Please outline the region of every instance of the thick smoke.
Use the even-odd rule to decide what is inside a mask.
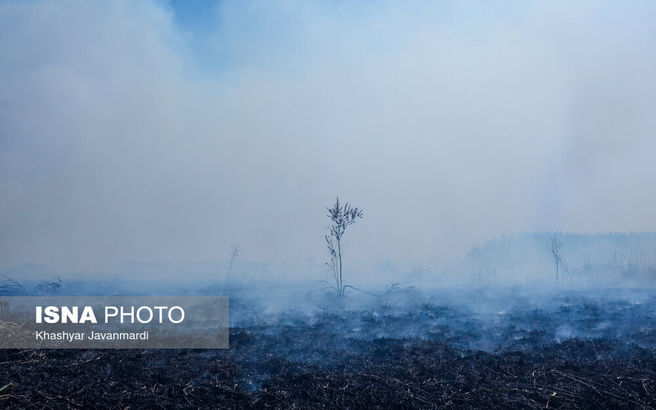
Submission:
[[[656,150],[655,3],[647,1],[626,3],[570,2],[524,3],[452,2],[222,1],[184,16],[174,4],[158,2],[4,1],[0,5],[0,267],[32,262],[74,271],[111,270],[124,261],[225,261],[230,242],[240,243],[245,260],[320,266],[324,256],[322,238],[327,222],[324,209],[337,195],[365,209],[365,219],[352,227],[347,254],[353,264],[385,260],[425,263],[462,257],[470,247],[505,233],[542,230],[591,232],[655,230],[656,216],[653,154]]]

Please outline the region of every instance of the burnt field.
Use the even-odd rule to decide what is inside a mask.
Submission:
[[[225,350],[0,350],[0,405],[4,407],[64,408],[69,407],[146,408],[163,407],[212,408],[222,407],[289,408],[440,408],[444,407],[573,408],[656,408],[656,300],[650,291],[618,290],[530,292],[514,289],[495,291],[447,290],[428,292],[395,289],[381,296],[351,294],[339,300],[323,294],[292,292],[259,294],[231,291],[231,349]]]

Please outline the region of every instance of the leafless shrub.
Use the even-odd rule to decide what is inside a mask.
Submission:
[[[230,246],[230,260],[228,268],[228,275],[227,273],[228,279],[232,274],[234,264],[239,256],[241,251],[241,246],[237,243],[232,243]]]
[[[554,264],[555,274],[557,285],[560,281],[560,275],[567,271],[567,265],[565,261],[562,257],[561,252],[563,244],[555,235],[550,241],[549,245],[550,251],[552,255]]]
[[[328,216],[331,220],[332,224],[330,228],[330,233],[325,236],[326,245],[329,251],[330,259],[326,264],[330,269],[334,284],[334,288],[338,295],[343,295],[346,287],[351,287],[344,284],[343,277],[342,244],[342,238],[347,228],[358,220],[363,217],[363,211],[357,207],[353,207],[348,203],[341,205],[338,197],[335,203],[332,207],[328,208]]]
[[[40,283],[36,286],[39,293],[46,294],[50,294],[58,292],[62,285],[61,277],[57,276],[50,279]]]
[[[385,295],[396,295],[401,294],[410,295],[415,294],[417,293],[417,289],[413,286],[409,286],[403,287],[397,282],[390,284],[385,292]]]
[[[26,293],[26,291],[22,284],[11,278],[0,274],[0,295],[4,295],[8,296],[13,295],[22,295]]]

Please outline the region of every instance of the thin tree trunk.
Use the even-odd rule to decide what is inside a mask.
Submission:
[[[344,290],[343,284],[342,267],[341,244],[341,243],[340,239],[337,239],[338,249],[339,269],[339,294],[343,296]]]

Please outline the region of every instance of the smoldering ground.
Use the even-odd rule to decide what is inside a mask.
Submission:
[[[228,407],[393,407],[416,408],[504,406],[518,408],[645,407],[654,406],[656,355],[656,300],[651,291],[628,289],[552,290],[451,288],[430,292],[394,287],[378,296],[349,294],[339,298],[312,288],[267,286],[267,288],[231,286],[231,330],[229,350],[92,350],[62,351],[2,350],[2,402],[9,406],[106,407],[133,406]],[[226,289],[202,290],[226,293]]]
[[[230,350],[56,351],[2,351],[6,394],[0,397],[7,405],[101,406],[262,407],[404,407],[413,408],[510,406],[516,408],[569,407],[653,407],[656,355],[656,300],[649,284],[653,265],[639,266],[641,252],[629,252],[626,259],[615,257],[611,275],[599,274],[607,263],[607,247],[634,249],[641,244],[649,249],[651,235],[612,235],[610,241],[593,237],[560,235],[570,252],[562,256],[570,262],[567,274],[556,284],[548,258],[547,233],[499,239],[478,249],[469,261],[463,260],[442,273],[428,270],[422,278],[416,271],[409,276],[423,284],[419,287],[403,283],[351,288],[341,297],[318,281],[302,282],[250,275],[254,266],[244,262],[223,263],[224,275],[192,280],[188,273],[176,281],[159,280],[155,285],[147,278],[109,281],[59,280],[25,282],[6,288],[22,294],[153,295],[230,295]],[[520,285],[503,276],[525,265],[539,272],[526,273],[532,284]],[[482,282],[478,264],[488,263],[498,272]],[[573,250],[587,255],[580,265]],[[508,257],[519,247],[520,259]],[[455,286],[454,276],[468,281]],[[593,249],[598,249],[597,258],[590,256]]]

